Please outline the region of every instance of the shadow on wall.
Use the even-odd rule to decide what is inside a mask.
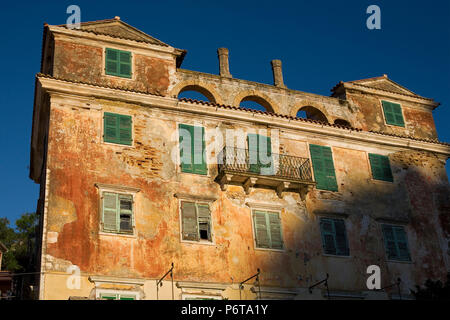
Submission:
[[[273,259],[277,254],[268,256],[268,261],[261,262],[261,285],[306,288],[325,278],[327,273],[331,276],[328,281],[330,290],[341,291],[367,291],[366,282],[368,277],[367,266],[378,265],[381,270],[381,287],[396,283],[400,277],[402,294],[407,293],[430,278],[445,281],[446,269],[438,231],[441,227],[445,238],[450,239],[450,220],[448,216],[450,209],[450,191],[442,164],[425,155],[417,153],[397,153],[390,159],[394,177],[394,183],[363,179],[347,173],[338,179],[339,193],[315,190],[307,196],[307,217],[299,227],[295,248],[287,248],[286,255],[278,255],[280,260]],[[342,218],[345,222],[350,252],[350,257],[336,257],[323,255],[322,243],[318,219],[323,216]],[[407,236],[411,262],[387,262],[381,224],[404,225]],[[391,295],[398,295],[397,286],[385,290]],[[417,166],[405,166],[410,161],[416,161]],[[417,163],[417,157],[422,157],[423,162]],[[323,285],[317,287],[325,289]],[[437,215],[437,219],[432,218]],[[273,276],[278,273],[278,277]]]

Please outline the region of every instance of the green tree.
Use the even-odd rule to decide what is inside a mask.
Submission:
[[[35,241],[35,231],[37,223],[37,215],[34,213],[24,213],[20,218],[16,220],[16,228],[14,229],[10,227],[10,221],[6,218],[0,218],[0,240],[9,250],[3,255],[2,269],[14,272],[23,272],[28,270],[33,252],[33,249]]]
[[[450,272],[447,275],[447,280],[444,285],[440,280],[434,281],[430,279],[427,280],[423,288],[417,285],[416,287],[416,291],[410,290],[417,300],[450,300]]]

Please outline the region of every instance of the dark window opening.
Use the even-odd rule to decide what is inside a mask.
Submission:
[[[210,240],[209,226],[208,223],[204,222],[205,223],[199,223],[199,227],[200,239],[205,240]]]
[[[328,123],[328,121],[325,115],[319,110],[318,109],[311,106],[305,106],[300,109],[297,113],[296,117],[299,118],[309,119],[323,122]]]
[[[131,215],[125,214],[121,214],[120,217],[120,231],[123,232],[132,232],[132,226]]]
[[[336,119],[334,122],[334,124],[345,127],[351,127],[350,123],[348,121],[341,119]]]

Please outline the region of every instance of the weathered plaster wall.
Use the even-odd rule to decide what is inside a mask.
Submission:
[[[366,271],[367,265],[376,264],[382,266],[383,283],[390,284],[401,274],[404,279],[404,291],[426,279],[444,276],[445,268],[443,259],[435,254],[443,251],[440,247],[439,222],[433,215],[438,209],[432,204],[437,186],[445,185],[443,164],[431,155],[402,153],[391,154],[395,184],[372,181],[366,151],[333,145],[333,153],[339,189],[338,193],[316,190],[310,192],[305,203],[297,193],[285,192],[280,200],[273,190],[255,189],[247,196],[241,186],[230,186],[224,193],[213,180],[217,173],[216,165],[210,163],[208,176],[203,176],[181,173],[171,159],[171,153],[178,154],[176,123],[199,124],[213,131],[218,125],[217,121],[180,113],[173,113],[115,101],[97,100],[87,110],[84,104],[67,103],[60,99],[52,99],[48,161],[49,177],[49,198],[47,218],[46,270],[65,272],[68,265],[75,264],[85,273],[134,278],[158,279],[167,269],[173,261],[176,267],[176,280],[229,283],[243,280],[260,268],[262,284],[268,286],[307,287],[330,273],[330,289],[365,291]],[[123,185],[140,189],[135,198],[136,236],[107,235],[99,232],[99,193],[95,183]],[[174,197],[175,193],[217,197],[212,206],[213,245],[208,245],[180,242],[179,200]],[[281,209],[283,234],[286,248],[283,252],[255,249],[249,201],[279,205]],[[385,262],[384,247],[378,218],[409,218],[416,220],[407,227],[413,260],[411,264]],[[348,215],[346,222],[351,258],[331,257],[323,255],[319,226],[319,216],[328,215]],[[112,112],[133,115],[133,147],[102,143],[102,112]],[[307,143],[324,144],[320,139],[301,137],[286,139],[282,133],[280,143],[287,152],[299,156],[308,157]],[[230,124],[246,133],[253,126],[249,124]]]
[[[104,66],[104,55],[105,47],[112,47],[107,45],[90,45],[68,40],[56,39],[54,53],[53,76],[65,79],[94,84],[115,87],[120,87],[125,89],[161,95],[166,95],[169,85],[169,72],[176,67],[174,59],[164,59],[133,52],[132,57],[132,79],[118,77],[105,75]],[[117,48],[113,44],[112,48]]]
[[[355,106],[355,111],[356,121],[363,130],[370,130],[416,137],[426,139],[437,139],[437,134],[433,117],[431,112],[418,109],[419,105],[407,102],[401,102],[405,123],[405,127],[387,125],[385,121],[381,102],[382,98],[375,96],[354,91],[348,91],[346,95],[348,102]],[[392,99],[384,98],[385,100],[392,101]]]
[[[309,144],[327,145],[332,147],[339,192],[312,190],[303,201],[298,193],[284,192],[281,200],[273,190],[256,188],[247,195],[241,186],[230,186],[223,192],[215,181],[217,167],[211,160],[218,155],[214,152],[208,155],[209,171],[207,177],[183,173],[171,159],[178,156],[178,122],[206,127],[207,145],[214,141],[214,130],[241,129],[243,138],[252,129],[263,129],[268,127],[254,124],[250,112],[247,120],[225,122],[213,116],[202,117],[197,114],[135,105],[116,100],[97,99],[92,95],[88,102],[66,93],[62,96],[52,92],[46,170],[42,171],[39,209],[43,233],[43,273],[43,298],[65,298],[72,296],[91,296],[94,285],[87,276],[98,275],[144,279],[145,298],[155,299],[155,280],[162,276],[174,261],[176,281],[216,282],[229,285],[223,295],[231,299],[240,297],[236,284],[261,268],[261,285],[300,289],[302,298],[320,298],[320,290],[310,295],[305,288],[329,275],[330,290],[366,291],[366,267],[375,263],[381,267],[383,285],[392,284],[400,275],[404,292],[429,278],[443,278],[449,269],[450,207],[448,180],[443,162],[434,155],[421,152],[409,152],[377,143],[351,143],[296,130],[281,130],[280,153],[301,157],[309,157]],[[133,79],[127,79],[104,75],[104,47],[111,43],[59,34],[49,40],[44,71],[57,78],[148,93],[176,98],[183,89],[196,89],[205,94],[212,102],[235,106],[249,97],[268,106],[267,110],[293,117],[301,107],[312,106],[324,113],[331,124],[337,119],[348,120],[353,127],[422,138],[436,138],[436,131],[431,113],[408,103],[402,105],[407,128],[385,126],[380,100],[376,97],[354,92],[346,92],[346,100],[306,93],[248,81],[223,77],[175,68],[175,59],[172,53],[141,47],[128,48],[120,39],[112,47],[133,51]],[[138,188],[134,209],[136,232],[131,236],[100,233],[100,197],[97,183]],[[211,205],[213,243],[208,245],[180,241],[180,222],[179,201],[175,193],[217,198]],[[281,251],[255,249],[250,203],[278,207],[281,213],[285,249]],[[322,216],[345,217],[351,257],[324,256],[318,221]],[[394,221],[405,223],[412,259],[411,263],[386,262],[380,221]],[[103,111],[133,116],[133,146],[121,146],[103,142]],[[394,184],[372,180],[368,158],[368,152],[389,155],[393,171]],[[82,288],[76,292],[67,289],[67,267],[73,264],[79,266],[82,274]],[[35,161],[44,159],[44,152],[37,147],[45,142],[47,111],[35,119],[41,123],[35,147]],[[248,285],[242,294],[244,299],[256,297]],[[171,298],[167,282],[161,292],[165,299]],[[178,299],[182,291],[177,287],[176,292]]]
[[[343,119],[353,122],[354,115],[348,103],[344,100],[284,89],[269,85],[244,80],[224,78],[219,76],[186,70],[178,69],[172,80],[169,88],[170,96],[177,97],[181,90],[187,86],[200,91],[207,90],[213,98],[211,102],[239,107],[241,101],[247,97],[252,97],[257,102],[266,107],[267,111],[291,116],[295,116],[300,109],[305,106],[312,106],[324,113],[330,123],[334,123],[334,119]]]

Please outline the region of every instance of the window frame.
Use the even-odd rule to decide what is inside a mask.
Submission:
[[[105,299],[108,300],[120,300],[122,299],[117,299],[117,296],[134,297],[133,301],[134,300],[141,300],[141,296],[140,292],[134,291],[118,290],[100,289],[96,289],[96,299],[99,300],[103,300],[102,297],[105,296],[116,296],[116,299]],[[121,300],[124,301],[126,300]]]
[[[129,114],[118,113],[110,111],[104,111],[102,112],[101,123],[101,140],[103,144],[114,146],[129,147],[134,147],[135,140],[134,133],[134,116]],[[112,114],[120,116],[126,116],[131,117],[131,141],[130,145],[117,142],[113,142],[105,141],[105,114]]]
[[[179,216],[179,221],[180,229],[179,227],[180,235],[180,242],[184,243],[195,244],[206,245],[210,245],[215,246],[215,240],[213,224],[213,217],[211,205],[211,201],[200,200],[184,198],[180,198],[178,202],[179,204],[178,208]],[[196,208],[197,230],[198,240],[190,240],[184,239],[183,234],[183,219],[182,202],[187,202],[194,203]],[[200,239],[199,220],[197,214],[197,205],[204,205],[208,206],[210,217],[209,215],[209,220],[210,236],[211,240]]]
[[[389,100],[379,99],[381,108],[381,112],[383,116],[384,122],[385,125],[398,128],[402,128],[407,129],[407,127],[403,109],[404,109],[402,104],[395,102]],[[389,103],[396,104],[400,106],[401,113],[402,115],[403,125],[393,124],[387,122],[389,121],[387,121],[384,109],[383,101]]]
[[[254,250],[270,251],[281,252],[285,252],[287,248],[286,247],[283,224],[282,221],[282,217],[281,210],[275,210],[262,207],[254,206],[252,206],[251,209],[251,216],[250,214],[251,221],[253,238]],[[282,244],[282,248],[271,248],[273,247],[266,248],[262,247],[258,247],[257,240],[256,225],[255,227],[254,213],[255,211],[264,212],[266,213],[266,224],[268,218],[267,213],[272,213],[277,214],[280,224],[280,231]],[[270,234],[269,230],[267,234]]]
[[[346,219],[342,217],[326,216],[320,216],[318,220],[319,220],[319,230],[321,239],[322,249],[322,253],[324,256],[337,257],[347,258],[351,257],[350,244],[347,230]],[[325,252],[325,247],[324,234],[322,228],[322,220],[326,220],[324,219],[333,221],[333,232],[334,230],[333,237],[334,245],[336,250],[335,254]],[[337,220],[341,220],[343,222],[345,233],[346,246],[348,253],[349,254],[338,254],[337,248],[336,231],[335,221]]]
[[[131,187],[123,186],[112,185],[99,183],[95,183],[95,185],[98,189],[98,231],[99,235],[110,236],[126,237],[131,238],[136,238],[137,234],[136,217],[138,212],[136,204],[136,196],[140,189]],[[121,232],[123,233],[108,231],[110,230],[104,230],[103,225],[103,192],[119,194],[131,196],[132,202],[132,232]],[[120,226],[120,215],[119,217],[119,228]]]
[[[400,263],[413,263],[410,247],[409,241],[408,234],[404,225],[397,224],[391,223],[380,223],[380,227],[382,235],[383,243],[384,254],[387,262]],[[390,258],[387,251],[388,251],[386,245],[387,243],[385,234],[383,230],[383,226],[388,226],[392,228],[402,228],[405,236],[407,249],[409,258],[408,260],[404,259],[400,259]],[[394,231],[393,233],[395,240],[396,254],[398,255],[399,252],[397,239]]]
[[[103,75],[105,76],[118,78],[128,80],[135,80],[134,76],[135,72],[134,67],[134,58],[135,54],[132,51],[120,49],[116,47],[107,46],[103,46]],[[108,49],[117,51],[118,53],[123,52],[129,53],[130,55],[130,76],[120,75],[120,73],[116,74],[107,73],[107,68],[106,64],[107,56],[107,51]],[[119,61],[119,68],[120,66],[120,59]]]

